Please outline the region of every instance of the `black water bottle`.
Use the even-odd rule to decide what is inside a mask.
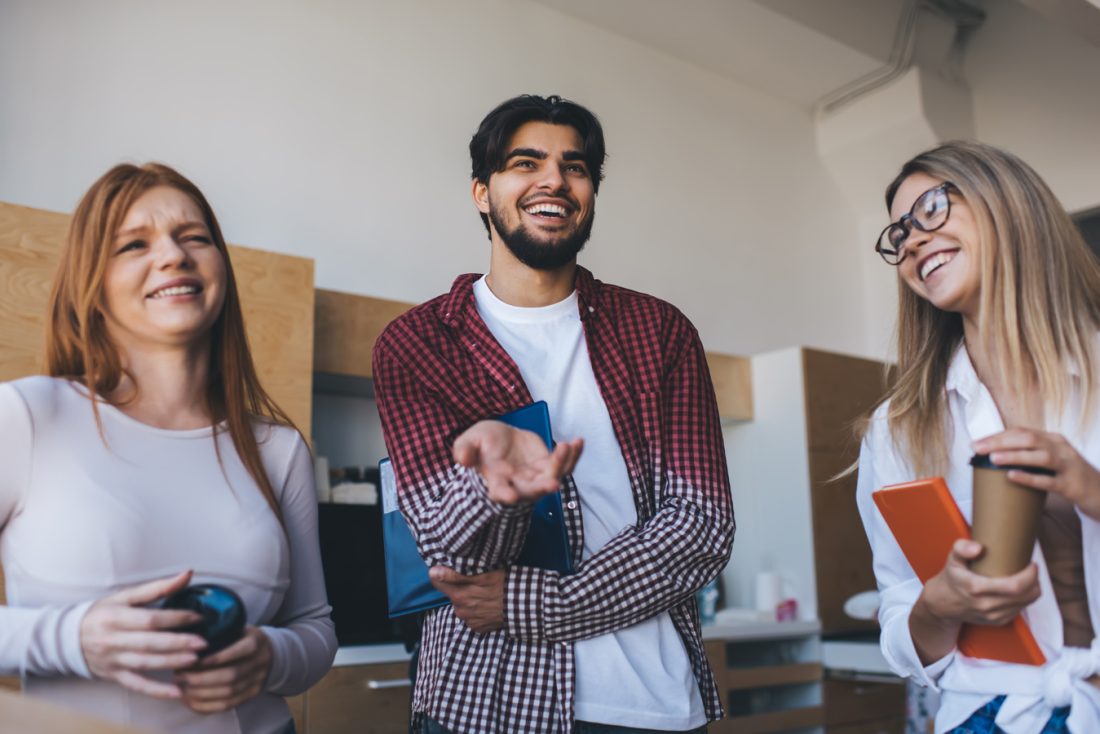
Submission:
[[[193,611],[200,614],[203,618],[193,624],[182,627],[176,631],[196,634],[204,638],[208,646],[198,653],[200,657],[215,653],[231,645],[243,636],[246,618],[244,603],[236,593],[227,587],[214,584],[200,584],[190,586],[168,597],[164,603],[163,608]]]

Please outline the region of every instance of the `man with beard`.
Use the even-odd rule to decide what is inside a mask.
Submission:
[[[506,101],[487,116],[470,143],[474,202],[490,235],[490,272],[458,277],[450,292],[408,312],[388,326],[374,348],[374,379],[382,422],[399,490],[399,506],[409,521],[434,583],[454,604],[427,612],[413,702],[413,731],[429,733],[701,731],[722,712],[719,693],[703,652],[694,592],[718,574],[728,560],[734,527],[724,450],[713,390],[697,332],[677,309],[655,298],[600,282],[575,262],[590,233],[605,155],[602,127],[590,111],[566,100],[525,95]],[[559,489],[575,572],[569,575],[516,564],[535,500]],[[557,445],[548,452],[538,436],[489,419],[545,399]]]

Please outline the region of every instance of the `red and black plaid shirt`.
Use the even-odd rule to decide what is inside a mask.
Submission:
[[[505,626],[489,635],[472,632],[447,606],[427,613],[412,708],[456,732],[571,732],[573,725],[574,681],[573,642],[622,629],[668,610],[688,652],[709,719],[721,717],[721,700],[703,650],[694,593],[726,565],[734,536],[734,521],[721,428],[704,353],[694,327],[675,307],[650,296],[600,283],[580,267],[576,279],[580,312],[592,367],[627,465],[638,521],[582,563],[582,522],[577,487],[569,477],[563,484],[562,500],[576,573],[568,576],[537,568],[510,566],[505,585]],[[385,437],[399,488],[399,502],[426,560],[470,575],[509,565],[520,552],[530,514],[529,506],[501,506],[488,499],[479,475],[452,462],[454,439],[476,421],[512,411],[533,401],[518,369],[478,315],[472,287],[479,275],[462,275],[448,293],[411,310],[390,324],[375,345],[373,364],[376,391]]]

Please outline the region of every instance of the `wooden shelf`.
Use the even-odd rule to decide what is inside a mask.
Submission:
[[[723,671],[724,687],[729,690],[739,690],[806,683],[815,683],[823,680],[823,669],[822,664],[815,662],[744,668],[733,668]]]
[[[821,726],[824,722],[824,711],[822,706],[811,707],[726,718],[711,723],[707,729],[715,734],[765,734]]]

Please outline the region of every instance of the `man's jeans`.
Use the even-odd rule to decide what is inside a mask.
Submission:
[[[706,734],[706,725],[693,730],[680,732],[673,732],[653,730],[577,721],[575,728],[575,734]],[[429,718],[424,716],[421,734],[453,734],[451,732]]]

